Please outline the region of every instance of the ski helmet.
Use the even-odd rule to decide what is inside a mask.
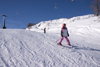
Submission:
[[[67,24],[63,23],[62,27],[63,27]]]

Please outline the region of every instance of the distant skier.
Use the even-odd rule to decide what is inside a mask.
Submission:
[[[63,39],[64,37],[68,43],[69,46],[71,46],[69,39],[67,38],[69,35],[68,30],[65,23],[63,23],[61,31],[61,38],[58,44],[59,45],[63,45],[61,43]]]
[[[44,28],[44,33],[46,33],[46,28]]]

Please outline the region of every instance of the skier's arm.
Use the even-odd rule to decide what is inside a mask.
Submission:
[[[61,28],[61,37],[63,37],[63,36],[62,33],[63,35],[63,30]]]

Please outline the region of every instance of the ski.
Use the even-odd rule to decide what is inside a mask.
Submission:
[[[70,45],[66,46],[57,44],[57,45],[67,48],[73,48],[73,46],[68,46]]]

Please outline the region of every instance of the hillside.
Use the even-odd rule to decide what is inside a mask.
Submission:
[[[99,37],[100,31],[100,24],[97,20],[97,17],[96,17],[92,15],[84,15],[86,16],[82,16],[74,17],[69,19],[63,18],[54,20],[44,21],[43,21],[32,27],[31,27],[30,31],[29,29],[24,30],[22,29],[4,29],[6,30],[0,29],[0,67],[100,67],[100,45],[99,40],[100,42],[100,35]],[[60,36],[60,32],[62,24],[62,23],[66,23],[69,31],[70,36],[68,37],[73,47],[74,48],[68,48],[67,46],[67,42],[64,40],[62,44],[66,47],[63,47],[56,45],[59,40]],[[45,35],[43,32],[43,28],[46,27],[47,31],[47,32]],[[48,25],[49,22],[49,27]]]

